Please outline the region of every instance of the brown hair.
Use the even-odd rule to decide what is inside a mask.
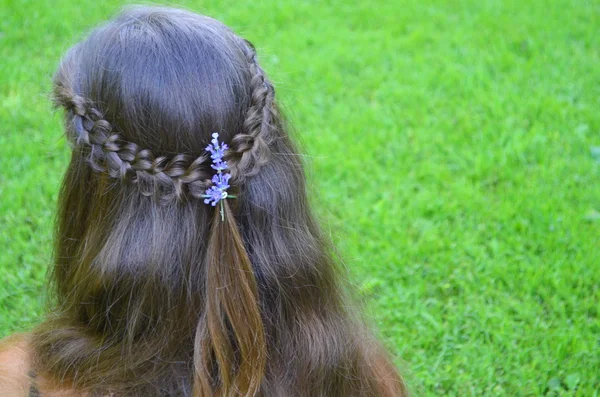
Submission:
[[[112,393],[116,396],[403,396],[404,386],[391,361],[359,320],[348,310],[329,247],[308,206],[303,167],[275,104],[274,89],[257,61],[254,47],[216,20],[178,9],[132,6],[68,51],[54,77],[54,102],[65,110],[67,138],[74,146],[60,194],[52,279],[56,297],[55,308],[33,335],[35,371],[85,392]],[[205,148],[215,130],[230,147],[226,155],[235,199],[224,201],[224,222],[216,209],[201,200],[214,172]]]

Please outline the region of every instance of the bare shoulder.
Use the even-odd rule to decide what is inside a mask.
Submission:
[[[24,334],[16,334],[0,340],[0,395],[8,397],[26,397],[28,393],[29,381],[28,377],[29,363],[29,350],[28,335]]]
[[[31,366],[31,361],[30,359],[32,351],[30,341],[30,336],[27,334],[16,334],[0,340],[0,397],[28,397],[32,383],[29,373]],[[80,393],[56,383],[36,373],[35,383],[39,394],[44,397],[82,397],[88,395]]]

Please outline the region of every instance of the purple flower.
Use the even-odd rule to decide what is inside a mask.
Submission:
[[[216,186],[211,186],[210,188],[206,190],[205,195],[202,197],[206,197],[204,201],[205,204],[209,204],[214,207],[215,206],[216,206],[219,201],[224,198],[223,196],[227,194],[227,193],[223,191]]]
[[[229,149],[228,145],[224,143],[219,144],[218,139],[219,134],[215,132],[212,136],[211,144],[206,147],[206,150],[211,153],[212,164],[210,166],[218,172],[212,178],[212,186],[208,188],[203,196],[205,198],[204,203],[216,206],[219,201],[228,197],[227,190],[230,186],[229,181],[232,176],[228,173],[223,173],[221,172],[227,168],[227,163],[223,159],[226,150]]]
[[[217,160],[212,162],[214,163],[210,165],[212,166],[211,167],[216,170],[219,171],[225,170],[227,168],[227,164],[226,161]]]
[[[213,184],[220,189],[224,191],[225,190],[231,186],[228,183],[231,177],[232,176],[228,173],[218,173],[213,176],[212,181]]]
[[[211,153],[211,158],[213,161],[212,168],[220,172],[227,168],[227,163],[223,159],[225,151],[229,148],[227,144],[223,143],[219,144],[218,139],[219,133],[213,133],[211,143],[205,149]]]

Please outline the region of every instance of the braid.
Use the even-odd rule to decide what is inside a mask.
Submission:
[[[209,157],[206,153],[196,158],[183,154],[178,154],[170,159],[164,156],[155,157],[149,149],[142,149],[133,142],[124,141],[120,135],[115,133],[110,123],[104,119],[102,113],[92,106],[90,102],[62,87],[57,87],[54,94],[56,103],[65,107],[68,113],[68,117],[72,122],[72,128],[75,144],[89,150],[88,161],[90,165],[94,170],[107,173],[110,177],[118,179],[124,183],[131,182],[138,185],[141,193],[146,196],[154,196],[163,204],[176,200],[182,200],[187,191],[191,196],[198,198],[202,196],[211,183],[212,171],[207,165]]]
[[[134,143],[123,140],[92,102],[76,94],[69,88],[59,83],[55,88],[54,95],[55,103],[64,107],[71,123],[76,145],[84,147],[89,153],[87,160],[94,170],[107,173],[113,178],[118,179],[125,183],[130,182],[138,185],[141,193],[147,196],[154,196],[163,204],[184,198],[186,192],[199,199],[210,185],[213,172],[208,165],[210,156],[203,154],[196,159],[184,154],[179,154],[170,159],[163,156],[155,158],[150,150],[141,148]],[[264,70],[257,61],[255,48],[251,42],[240,38],[240,46],[247,60],[250,77],[251,101],[243,122],[242,131],[232,138],[227,156],[232,184],[240,185],[246,178],[255,175],[268,160],[271,154],[269,145],[274,141],[279,124],[279,114],[274,99],[275,91]]]
[[[230,145],[232,149],[228,159],[231,166],[232,182],[238,184],[245,178],[257,174],[261,166],[268,161],[270,154],[269,147],[275,136],[276,125],[279,119],[278,111],[274,101],[274,88],[272,84],[267,78],[265,72],[257,61],[255,48],[252,43],[244,39],[240,39],[242,49],[247,59],[250,73],[251,99],[251,104],[247,112],[243,125],[243,132],[233,137]]]

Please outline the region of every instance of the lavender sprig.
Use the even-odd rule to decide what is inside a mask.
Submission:
[[[204,201],[205,204],[210,204],[215,207],[219,201],[228,197],[228,193],[225,190],[231,186],[228,183],[231,174],[225,173],[226,174],[218,173],[213,176],[212,180],[213,186],[207,189],[205,195],[202,197],[206,197]]]
[[[209,204],[214,207],[221,201],[221,213],[222,221],[224,218],[223,209],[221,200],[228,198],[235,198],[235,196],[227,194],[227,189],[230,187],[229,182],[231,174],[222,172],[227,169],[227,162],[223,158],[226,150],[229,149],[228,145],[224,143],[219,144],[218,138],[220,134],[216,133],[211,134],[213,138],[210,143],[206,148],[207,151],[211,153],[212,164],[210,166],[218,172],[212,177],[212,186],[207,189],[204,195],[201,196],[205,198],[204,203]]]

